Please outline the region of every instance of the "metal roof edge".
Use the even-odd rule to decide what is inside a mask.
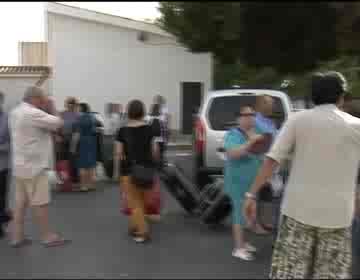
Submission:
[[[45,5],[45,12],[50,13],[68,16],[75,18],[96,22],[106,24],[108,24],[120,27],[125,28],[151,33],[166,37],[175,39],[175,37],[154,24],[136,20],[130,19],[123,17],[103,13],[73,6],[62,4],[55,2],[47,2]]]
[[[42,76],[44,75],[41,73],[26,74],[22,73],[0,73],[0,79],[5,78],[38,78]]]
[[[0,65],[0,76],[3,77],[9,77],[13,76],[20,77],[20,76],[25,77],[33,77],[46,76],[48,77],[52,75],[52,67],[44,65],[10,65],[12,66],[6,65]]]

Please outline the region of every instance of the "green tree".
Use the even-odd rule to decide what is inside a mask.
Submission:
[[[346,55],[350,55],[358,58],[360,53],[360,38],[358,35],[360,31],[360,1],[355,1],[353,2],[335,2],[331,4],[336,8],[338,21],[337,26],[337,41],[339,50],[341,54]]]
[[[210,52],[214,54],[215,58],[223,63],[233,63],[238,56],[240,45],[240,28],[241,24],[239,16],[240,12],[240,3],[234,2],[209,2],[205,3],[197,2],[160,2],[160,11],[162,15],[158,22],[163,29],[177,37],[178,41],[186,46],[193,52]]]
[[[335,57],[337,54],[336,27],[337,20],[335,7],[332,6],[325,2],[314,3],[298,2],[284,3],[267,3],[256,2],[243,4],[242,13],[241,15],[243,28],[241,37],[243,42],[242,48],[241,59],[247,64],[259,67],[262,66],[274,67],[279,73],[302,73],[314,69],[321,61],[325,61]]]
[[[319,62],[328,60],[336,56],[337,52],[336,32],[337,14],[337,8],[325,2],[313,3],[301,3],[297,2],[289,3],[281,2],[277,3],[249,2],[160,2],[161,17],[158,22],[162,28],[177,37],[179,41],[194,52],[211,52],[219,63],[223,65],[235,64],[239,60],[251,67],[259,69],[263,67],[270,67],[279,73],[303,73],[316,67]]]

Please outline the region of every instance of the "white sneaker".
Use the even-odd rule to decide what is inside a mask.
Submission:
[[[257,248],[256,248],[250,244],[248,243],[246,243],[245,248],[248,252],[254,253],[257,252]]]
[[[244,248],[240,249],[235,249],[232,254],[233,257],[243,259],[241,260],[249,261],[253,261],[255,259],[252,253],[248,251]]]
[[[138,243],[144,243],[145,242],[145,238],[143,237],[134,237],[133,240]]]

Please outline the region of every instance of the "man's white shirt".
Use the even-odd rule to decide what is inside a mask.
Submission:
[[[310,110],[297,113],[291,116],[280,131],[270,151],[267,156],[280,163],[292,155],[292,166],[283,201],[282,213],[302,223],[313,226],[325,228],[342,228],[350,226],[353,218],[356,181],[358,171],[360,155],[360,120],[340,110],[334,105],[322,105]]]
[[[51,132],[55,131],[63,125],[63,121],[59,117],[53,116],[25,102],[19,105],[10,113],[9,122],[10,130],[12,141],[13,167],[13,175],[16,177],[29,179],[35,177],[45,169],[49,168],[51,158],[53,154]]]

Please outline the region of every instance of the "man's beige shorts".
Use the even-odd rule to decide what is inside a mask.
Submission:
[[[35,177],[30,179],[26,179],[17,177],[15,178],[16,192],[15,198],[17,202],[22,202],[26,201],[32,206],[41,206],[49,204],[51,200],[50,195],[50,190],[48,178],[47,173],[44,171]]]

